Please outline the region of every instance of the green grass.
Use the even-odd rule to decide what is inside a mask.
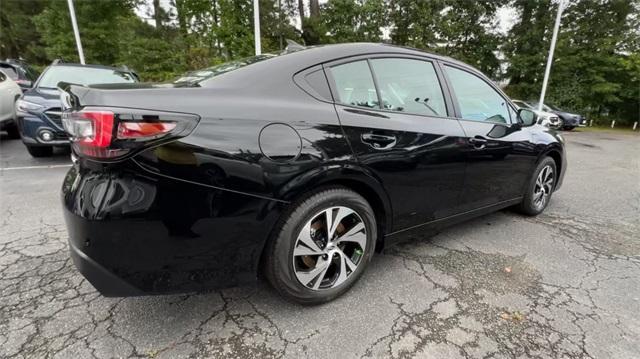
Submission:
[[[578,132],[610,132],[617,133],[640,134],[640,123],[635,131],[632,130],[632,126],[617,126],[612,129],[610,126],[604,126],[582,127],[572,130]]]

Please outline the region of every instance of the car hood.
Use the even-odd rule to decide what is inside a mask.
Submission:
[[[58,89],[40,88],[33,88],[23,93],[21,98],[26,101],[33,103],[38,104],[42,106],[46,109],[51,108],[57,108],[61,107],[60,97],[60,93]]]
[[[574,117],[580,117],[580,115],[573,113],[566,112],[562,111],[554,111],[554,113],[560,116],[565,117],[573,118]]]
[[[540,117],[543,117],[548,118],[554,116],[552,117],[558,116],[554,113],[543,111],[538,110],[534,109],[533,112]]]

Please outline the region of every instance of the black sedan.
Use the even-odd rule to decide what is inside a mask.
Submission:
[[[553,131],[535,124],[535,113],[526,109],[517,111],[509,99],[485,76],[461,62],[411,49],[379,44],[345,44],[310,48],[247,64],[187,86],[134,84],[86,87],[61,83],[65,127],[72,137],[72,151],[77,160],[66,176],[61,193],[73,260],[82,274],[106,297],[196,291],[248,283],[263,273],[279,292],[297,302],[312,304],[330,301],[348,290],[359,279],[375,252],[401,239],[513,205],[527,216],[541,214],[562,182],[566,167],[563,139]]]

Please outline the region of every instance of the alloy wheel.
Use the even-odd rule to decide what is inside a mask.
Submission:
[[[293,266],[296,277],[301,284],[310,289],[317,290],[322,290],[334,288],[344,283],[349,276],[353,274],[362,262],[367,242],[367,236],[365,223],[357,212],[347,207],[341,206],[334,206],[317,213],[304,225],[297,237],[293,252]]]
[[[545,207],[547,203],[553,189],[554,179],[554,173],[553,169],[549,164],[540,171],[537,177],[534,188],[533,199],[533,203],[535,207],[539,210]]]

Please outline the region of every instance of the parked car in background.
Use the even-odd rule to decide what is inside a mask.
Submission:
[[[19,133],[15,121],[15,102],[22,93],[22,91],[18,84],[14,81],[0,68],[0,130],[3,130],[7,132],[10,138],[19,138]]]
[[[4,60],[6,61],[0,61],[0,69],[21,87],[22,91],[25,91],[31,88],[39,76],[39,72],[25,62],[21,60],[9,59]]]
[[[375,251],[402,239],[513,205],[528,216],[540,214],[561,184],[566,167],[563,138],[554,131],[535,125],[536,114],[528,109],[517,110],[506,95],[486,76],[462,62],[412,49],[381,44],[358,43],[312,47],[240,66],[189,86],[136,84],[82,86],[61,84],[65,126],[71,137],[75,162],[63,182],[62,199],[72,259],[81,273],[105,296],[121,296],[198,291],[252,282],[262,273],[281,294],[300,303],[315,304],[330,301],[348,290],[362,275]]]
[[[225,63],[199,70],[189,71],[172,82],[178,84],[193,84],[235,69],[241,67],[257,62],[262,61],[275,56],[274,54],[263,54]]]
[[[94,65],[55,62],[46,68],[32,89],[26,91],[16,103],[17,124],[22,140],[30,154],[35,157],[50,156],[53,151],[53,146],[67,146],[69,142],[68,136],[65,132],[62,125],[60,96],[57,86],[59,82],[64,82],[82,85],[117,83],[133,83],[138,81],[137,75],[128,69]]]
[[[544,125],[544,126],[556,128],[560,127],[560,123],[559,118],[556,114],[549,112],[544,111],[540,111],[535,107],[524,101],[520,100],[512,100],[518,109],[524,108],[529,109],[536,113],[538,117],[538,124]]]
[[[570,131],[577,127],[585,127],[587,124],[587,120],[584,116],[577,114],[568,112],[561,109],[553,105],[547,103],[542,105],[545,111],[555,113],[560,119],[561,123],[560,127],[564,130]],[[537,106],[537,102],[531,105]]]

